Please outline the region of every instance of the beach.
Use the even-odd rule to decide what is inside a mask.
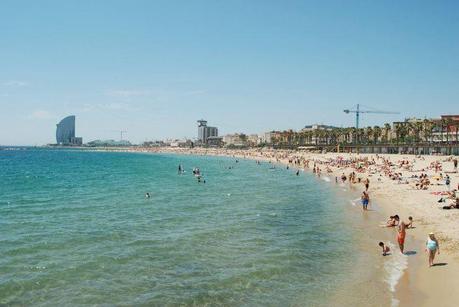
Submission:
[[[168,218],[167,209],[171,200],[189,206],[186,194],[197,193],[195,180],[189,182],[191,174],[177,177],[176,166],[184,162],[189,172],[191,165],[208,165],[204,176],[209,191],[199,197],[212,197],[204,203],[217,204],[214,215],[224,217],[226,213],[237,218],[234,225],[222,219],[203,234],[196,233],[195,254],[207,250],[210,263],[221,257],[226,252],[218,251],[218,257],[208,243],[229,240],[222,229],[234,230],[241,221],[248,229],[236,231],[238,235],[253,231],[251,223],[259,223],[259,219],[275,228],[276,237],[264,238],[261,232],[239,242],[227,241],[231,246],[246,254],[245,248],[255,251],[261,248],[275,251],[274,258],[259,259],[250,254],[249,262],[237,270],[257,269],[246,276],[228,279],[228,286],[235,287],[232,291],[221,292],[220,283],[206,281],[199,289],[207,294],[191,293],[182,298],[177,297],[176,303],[219,303],[236,304],[235,296],[242,302],[303,304],[358,306],[363,305],[386,306],[430,306],[441,302],[440,306],[454,306],[458,295],[450,289],[459,273],[457,225],[458,211],[439,209],[446,203],[437,203],[447,188],[437,176],[449,174],[452,188],[458,185],[457,173],[453,173],[451,158],[442,156],[373,155],[334,153],[317,153],[277,150],[248,150],[160,148],[140,148],[136,147],[75,150],[37,150],[53,163],[62,159],[69,170],[76,167],[74,160],[89,163],[85,172],[92,174],[91,167],[96,167],[94,175],[89,175],[86,189],[79,186],[80,196],[72,194],[71,204],[77,214],[83,214],[84,219],[89,206],[95,206],[97,216],[109,208],[110,221],[118,234],[109,240],[129,245],[127,251],[117,249],[121,246],[101,244],[107,267],[135,262],[137,274],[145,274],[143,283],[149,284],[148,275],[152,271],[170,276],[169,294],[183,287],[194,274],[202,274],[206,266],[200,258],[184,258],[164,272],[159,268],[143,270],[147,264],[135,259],[138,250],[150,250],[152,246],[146,236],[158,234],[158,244],[163,248],[161,231],[147,225],[153,211],[145,206],[144,200],[138,200],[122,210],[107,203],[111,198],[111,191],[125,191],[121,199],[114,201],[119,205],[132,203],[137,184],[143,190],[151,186],[150,180],[158,175],[166,185],[161,196],[153,193],[153,198],[160,197],[164,207],[158,217],[154,217],[155,223],[167,223],[171,220],[183,221],[184,214],[178,211]],[[287,234],[279,222],[300,227],[304,218],[307,224],[322,228],[327,239],[332,245],[330,259],[317,262],[313,267],[322,278],[316,281],[295,271],[311,266],[298,243],[317,238],[314,229],[310,234],[294,227]],[[64,199],[55,200],[45,193],[42,197],[30,196],[16,205],[13,196],[3,209],[7,215],[16,211],[22,206],[48,214],[43,204],[51,203],[54,216],[62,213],[68,220]],[[395,228],[381,227],[390,215],[398,214],[404,222],[411,215],[414,219],[414,228],[407,230],[405,254],[401,254],[397,245]],[[441,253],[436,259],[437,265],[429,269],[424,249],[427,233],[434,231],[440,241]],[[296,210],[303,210],[302,202],[321,204],[320,220],[315,222],[307,215],[302,218]],[[48,167],[45,163],[34,176],[29,169],[36,166],[24,165],[25,183],[48,176]],[[365,189],[363,181],[369,178],[370,211],[363,212],[360,202],[360,194]],[[288,297],[269,298],[269,291],[285,293],[306,285],[314,292],[297,293],[293,292]],[[44,275],[56,262],[51,261],[24,268]],[[164,302],[168,297],[153,297],[149,294],[141,299],[135,291],[131,302]],[[425,191],[416,187],[420,173],[427,173],[432,182]],[[207,209],[202,212],[192,229],[199,230],[211,216]],[[6,254],[11,256],[24,249],[8,238]],[[127,220],[129,226],[135,220],[146,224],[140,228],[118,228],[117,224]],[[384,241],[391,249],[390,255],[382,257],[378,241]],[[44,302],[70,302],[54,298],[35,289]],[[347,176],[352,172],[356,173],[355,183],[342,182],[341,177],[343,173]],[[244,189],[236,186],[230,188],[235,179],[250,190],[240,196],[235,193]],[[278,267],[278,259],[289,259],[293,267]],[[92,291],[88,301],[107,301]],[[183,238],[176,242],[194,251],[188,239]],[[264,294],[260,297],[249,294],[251,286]],[[288,272],[291,285],[285,284],[281,272]],[[233,216],[234,204],[241,206],[239,216]],[[327,291],[327,300],[311,295]],[[2,302],[25,302],[7,296]],[[214,231],[224,236],[219,238],[206,238]],[[291,237],[292,245],[283,245],[284,236]],[[213,265],[217,276],[221,263],[216,261]],[[103,232],[84,231],[99,238]],[[336,276],[334,283],[327,279],[331,271]],[[101,247],[86,247],[91,254]],[[86,272],[88,266],[79,262],[75,267],[83,265],[82,272]],[[185,186],[177,185],[176,179],[185,180]],[[270,290],[275,279],[279,290]],[[283,195],[266,196],[282,190]],[[101,187],[88,194],[87,188]],[[253,206],[246,217],[246,205]],[[102,287],[116,289],[116,283]],[[56,247],[57,242],[41,242]],[[113,297],[112,303],[120,302],[120,298]],[[180,238],[187,233],[182,231],[176,235]],[[7,271],[5,276],[14,275],[14,271]],[[122,166],[120,172],[110,167]],[[38,201],[38,208],[28,204]],[[83,259],[89,255],[84,252],[79,256]],[[161,163],[151,169],[150,163]],[[10,285],[9,291],[15,290],[16,285]],[[65,189],[58,180],[58,189]],[[223,198],[211,198],[222,193]],[[248,288],[240,288],[240,281]],[[125,172],[129,177],[118,177]],[[12,216],[10,227],[15,227]],[[82,278],[93,278],[90,273]],[[104,267],[95,266],[96,272]],[[65,162],[66,156],[74,157]],[[83,205],[83,198],[90,203]],[[273,232],[270,227],[263,231]],[[146,174],[140,177],[137,171]],[[158,280],[155,285],[163,284]],[[131,162],[120,164],[124,160]]]
[[[459,273],[459,219],[459,209],[445,210],[441,209],[445,202],[439,203],[440,198],[446,197],[445,175],[449,175],[451,182],[450,189],[457,188],[459,181],[459,174],[454,172],[452,157],[446,156],[420,156],[396,154],[390,155],[335,153],[315,153],[281,150],[265,150],[253,149],[247,150],[162,148],[156,149],[136,149],[136,151],[153,152],[163,152],[180,154],[226,156],[278,163],[311,172],[314,163],[321,168],[322,174],[334,179],[355,170],[355,164],[344,166],[337,165],[338,160],[347,160],[376,161],[374,165],[362,166],[356,176],[370,179],[369,193],[373,203],[377,203],[379,209],[383,216],[398,214],[405,222],[409,216],[413,216],[415,229],[409,229],[405,245],[410,254],[400,261],[407,262],[397,269],[401,273],[394,285],[394,303],[403,306],[430,306],[441,301],[441,306],[455,306],[459,294],[450,290]],[[429,268],[427,264],[427,256],[424,250],[429,231],[435,233],[441,245],[441,254],[436,258],[437,266]],[[426,190],[421,190],[416,187],[417,178],[422,174],[426,174],[431,181]],[[399,253],[395,231],[392,235],[393,253]],[[302,164],[297,165],[290,163],[296,159],[309,162],[307,167]],[[384,174],[383,159],[393,165]],[[403,174],[396,179],[391,178],[387,172]],[[364,189],[363,183],[352,185],[357,189]],[[375,237],[375,257],[379,256],[377,249],[377,237]],[[378,232],[379,224],[368,230]],[[393,230],[385,229],[388,233]],[[437,170],[433,165],[437,164]],[[448,204],[453,202],[449,199]]]

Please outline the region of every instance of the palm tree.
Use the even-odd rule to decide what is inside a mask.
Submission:
[[[387,144],[389,141],[389,134],[391,130],[391,125],[389,123],[385,123],[384,126],[384,140]]]
[[[425,142],[428,143],[432,142],[432,132],[435,127],[435,123],[431,120],[427,119],[424,119],[423,124],[423,131]]]
[[[449,134],[451,131],[451,127],[453,124],[453,122],[452,118],[448,117],[446,119],[446,129],[447,143],[449,143]],[[451,140],[452,142],[452,139]]]
[[[416,142],[420,143],[421,141],[421,134],[423,127],[423,123],[421,122],[416,122],[415,124],[416,130],[415,128],[416,132]]]
[[[458,136],[459,132],[459,121],[454,121],[454,124],[453,124],[455,128],[455,140],[456,146],[459,142],[458,138],[459,134]]]
[[[447,124],[446,119],[442,118],[440,121],[441,131],[441,142],[442,144],[444,139],[443,137],[445,129],[445,127],[447,131]],[[448,140],[448,131],[447,133],[447,142]]]
[[[422,130],[422,122],[415,122],[407,124],[408,134],[413,137],[411,139],[414,141],[411,143],[418,143],[420,139],[419,135]]]
[[[373,133],[373,128],[369,126],[365,129],[365,133],[366,143],[371,143],[371,139],[372,139],[374,134]]]
[[[404,143],[407,132],[407,126],[405,122],[398,122],[397,124],[396,122],[394,126],[396,135],[396,141],[398,145],[400,142]]]
[[[378,126],[374,126],[373,129],[373,138],[374,144],[377,144],[382,134],[382,129]]]

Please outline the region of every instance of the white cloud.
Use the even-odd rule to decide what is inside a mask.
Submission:
[[[27,117],[30,119],[36,119],[40,120],[51,119],[55,117],[49,112],[45,110],[36,110]]]
[[[2,84],[3,86],[12,87],[24,87],[29,85],[29,83],[24,81],[14,80],[11,80],[7,81]]]

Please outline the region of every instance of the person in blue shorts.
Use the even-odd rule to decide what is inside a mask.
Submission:
[[[368,209],[369,200],[369,196],[368,192],[364,191],[363,192],[361,198],[363,209],[364,210],[368,210],[367,207]]]

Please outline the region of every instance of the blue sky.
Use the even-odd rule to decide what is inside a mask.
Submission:
[[[99,138],[119,138],[118,130],[128,130],[126,137],[133,142],[170,137],[196,137],[196,120],[202,118],[219,127],[221,133],[243,132],[257,133],[275,129],[298,129],[307,124],[320,123],[342,126],[354,125],[354,117],[341,111],[358,103],[382,110],[399,111],[401,115],[363,115],[361,125],[381,124],[409,116],[430,117],[459,112],[459,1],[266,1],[135,1],[4,1],[0,1],[0,144],[42,144],[54,142],[55,125],[64,115],[77,115],[77,134],[87,141]]]

